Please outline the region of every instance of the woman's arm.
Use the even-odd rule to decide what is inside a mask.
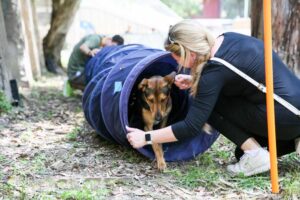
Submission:
[[[128,127],[126,127],[127,131],[128,131],[127,138],[130,144],[135,148],[140,148],[146,145],[145,134],[151,134],[151,141],[154,143],[162,143],[173,142],[177,141],[170,126],[164,128],[147,132],[143,131],[139,129]]]

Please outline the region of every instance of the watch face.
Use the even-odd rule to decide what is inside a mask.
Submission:
[[[151,141],[151,134],[145,134],[145,139],[147,142]]]

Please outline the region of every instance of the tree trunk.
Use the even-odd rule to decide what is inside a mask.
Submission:
[[[284,0],[286,1],[278,0],[272,0],[272,24],[273,48],[292,71],[300,78],[300,13],[300,1],[296,0]],[[262,0],[252,0],[251,19],[252,17],[252,30],[251,32],[253,37],[263,38],[262,8]]]
[[[37,43],[37,39],[38,39],[36,35],[34,24],[32,11],[31,0],[20,0],[22,18],[25,31],[25,43],[26,47],[28,50],[30,61],[32,73],[33,77],[36,79],[41,76],[40,64],[38,48]]]
[[[52,7],[51,26],[49,32],[43,40],[43,47],[46,67],[49,72],[57,73],[58,67],[61,67],[61,63],[60,58],[61,58],[60,53],[63,47],[67,33],[73,21],[75,14],[79,7],[81,0],[52,0]]]
[[[39,74],[40,76],[42,72],[41,71],[45,72],[45,63],[43,51],[41,39],[39,30],[39,26],[37,17],[36,6],[36,0],[31,0],[31,5],[32,15],[34,30],[36,38],[36,44],[38,51],[39,62],[40,68]]]
[[[260,0],[252,0],[251,3],[251,35],[258,38],[263,39],[263,16],[262,8],[263,2]]]
[[[1,43],[0,48],[0,90],[4,91],[5,94],[10,101],[11,99],[11,94],[10,89],[9,82],[11,75],[8,67],[6,62],[7,52],[6,53],[7,42],[4,19],[2,9],[2,1],[0,1],[0,39]]]
[[[12,77],[18,80],[22,79],[21,78],[20,71],[24,67],[20,61],[23,57],[24,41],[22,37],[21,27],[20,12],[19,6],[18,4],[18,0],[13,0],[9,1],[1,0],[2,2],[2,8],[4,20],[5,27],[7,38],[7,45],[8,45],[6,49],[8,53],[8,56],[6,60],[7,64],[9,67],[12,74]]]
[[[25,62],[26,60],[29,61],[29,55],[24,43],[24,26],[22,26],[21,10],[20,1],[18,0],[9,0],[11,1],[4,0],[0,0],[2,3],[2,8],[4,20],[5,27],[6,31],[7,43],[6,51],[8,52],[6,58],[6,62],[11,72],[13,80],[15,79],[24,86],[26,85],[28,86],[32,80],[32,76],[30,73],[29,77],[25,68],[31,67],[30,62]]]

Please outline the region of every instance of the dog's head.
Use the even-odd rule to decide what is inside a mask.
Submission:
[[[170,113],[172,106],[172,101],[170,97],[170,93],[172,85],[174,81],[176,73],[172,72],[164,77],[160,76],[153,76],[148,79],[144,79],[139,83],[138,88],[141,93],[141,99],[143,111],[143,115],[145,123],[157,125]]]

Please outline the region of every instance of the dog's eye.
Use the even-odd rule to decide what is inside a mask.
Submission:
[[[160,102],[165,102],[166,100],[166,98],[164,98],[160,100],[162,101]]]

